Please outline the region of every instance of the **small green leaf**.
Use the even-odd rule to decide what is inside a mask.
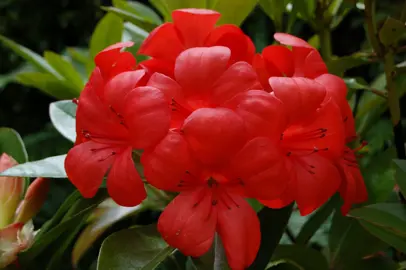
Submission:
[[[121,9],[116,7],[102,7],[102,9],[108,12],[116,15],[124,20],[132,23],[147,31],[152,31],[157,25],[153,23],[146,21],[141,17],[137,15],[126,10]]]
[[[165,2],[165,0],[150,0],[149,2],[161,13],[165,21],[171,21],[171,15],[172,9],[171,11]]]
[[[54,97],[58,99],[68,99],[73,98],[79,96],[81,89],[79,90],[68,83],[62,80],[58,79],[52,75],[44,73],[36,72],[25,72],[17,75],[16,80],[23,85],[36,88],[44,92],[49,95]]]
[[[329,73],[339,76],[343,76],[344,72],[352,68],[372,63],[371,62],[368,58],[363,55],[359,54],[353,54],[355,55],[351,55],[332,59],[326,63],[329,71]]]
[[[399,187],[403,194],[406,194],[406,160],[394,159],[394,163],[397,165],[396,176],[396,181]]]
[[[264,208],[264,204],[263,206],[259,201],[255,199],[250,198],[246,200],[248,201],[248,202],[255,211],[258,212]]]
[[[130,1],[118,0],[113,0],[113,6],[120,9],[128,11],[134,14],[143,19],[143,21],[148,22],[157,26],[163,23],[160,17],[159,16],[154,10],[147,6],[139,2]]]
[[[77,105],[70,100],[66,100],[62,101],[59,101],[51,103],[49,108],[49,112],[51,121],[54,126],[64,137],[73,142],[75,141],[76,137],[76,128],[75,123],[76,111]]]
[[[406,24],[399,20],[389,17],[388,17],[381,28],[379,32],[379,38],[382,44],[386,46],[391,45],[398,41],[405,33],[406,35]]]
[[[37,177],[60,178],[67,178],[66,173],[64,167],[64,161],[67,155],[61,155],[57,156],[51,157],[36,161],[24,163],[11,168],[0,173],[0,176],[9,176],[30,177]]]
[[[137,60],[137,64],[147,59],[147,57],[146,56],[137,54],[140,47],[142,43],[148,35],[149,33],[135,25],[129,22],[125,22],[127,23],[124,23],[124,38],[130,40],[134,42],[134,44],[132,47],[126,48],[126,51],[131,52]]]
[[[305,246],[299,245],[279,245],[276,249],[272,257],[272,261],[285,260],[290,262],[294,262],[294,264],[299,266],[304,269],[319,270],[325,270],[329,269],[329,267],[326,259],[321,252]]]
[[[275,250],[283,235],[291,214],[292,212],[293,204],[280,209],[273,209],[265,207],[259,211],[258,216],[260,223],[261,235],[262,233],[260,248],[256,257],[254,261],[248,269],[254,270],[255,269],[265,269],[269,262],[271,257]]]
[[[101,51],[107,47],[121,41],[123,30],[123,20],[118,16],[112,13],[108,13],[99,21],[92,35],[90,42],[90,55],[92,59]]]
[[[2,127],[0,127],[0,154],[5,153],[12,157],[19,163],[24,163],[28,161],[28,156],[23,142],[22,139],[18,133],[14,130],[10,128]]]
[[[334,215],[329,235],[329,248],[331,265],[337,266],[338,269],[344,265],[350,262],[357,261],[366,256],[377,252],[387,247],[388,245],[372,235],[361,226],[356,220],[342,215],[340,211],[336,211]]]
[[[49,73],[53,77],[59,79],[63,78],[62,77],[51,65],[49,65],[45,59],[36,53],[29,49],[23,46],[18,44],[11,40],[1,35],[0,36],[0,42],[5,46],[11,49],[12,50],[21,57],[32,64],[36,67],[41,71]]]
[[[216,4],[211,8],[221,13],[221,16],[218,24],[234,24],[238,26],[241,25],[257,4],[257,0],[246,0],[242,1],[228,0],[217,0]]]
[[[131,269],[150,270],[154,269],[162,262],[173,253],[175,249],[167,245],[156,230],[156,225],[149,225],[151,226],[137,227],[120,231],[113,234],[104,241],[100,250],[97,266],[97,270],[110,270]],[[120,256],[115,255],[120,253]]]
[[[62,57],[62,56],[50,51],[45,51],[44,56],[48,63],[64,77],[67,83],[71,83],[73,87],[75,87],[79,93],[83,88],[84,86],[84,83],[81,76],[75,69],[71,63]]]
[[[276,30],[279,31],[283,31],[283,15],[286,8],[286,4],[284,0],[259,0],[259,4],[261,7],[265,12],[273,21],[275,25]]]

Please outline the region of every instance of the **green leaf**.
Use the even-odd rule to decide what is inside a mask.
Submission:
[[[373,155],[382,152],[386,144],[390,144],[393,139],[393,130],[391,121],[387,119],[380,119],[372,125],[364,135],[363,137],[369,144],[365,147],[368,155]],[[387,162],[384,163],[387,164]]]
[[[163,0],[149,0],[149,1],[162,15],[165,21],[171,21],[171,15],[172,9],[171,11],[165,2],[167,1]]]
[[[221,16],[218,24],[234,24],[238,26],[241,25],[257,4],[257,0],[246,0],[242,1],[228,0],[217,0],[216,4],[211,8],[221,13]]]
[[[389,258],[382,256],[377,256],[372,258],[359,260],[350,264],[346,265],[346,270],[361,270],[365,269],[370,270],[400,270],[399,266],[394,261]]]
[[[76,111],[77,105],[70,100],[66,100],[62,101],[59,101],[51,103],[49,108],[49,112],[51,121],[54,126],[64,137],[73,142],[75,141],[76,137],[76,128],[75,123]]]
[[[362,220],[361,219],[360,223],[363,227],[367,229],[370,233],[374,235],[391,246],[405,253],[406,251],[406,238],[404,237],[399,237],[399,235],[375,225],[372,224]]]
[[[406,237],[406,210],[405,206],[399,203],[382,203],[378,204],[374,204],[359,208],[354,209],[350,211],[349,215],[358,219],[364,221],[388,231],[401,237]]]
[[[258,212],[264,208],[264,204],[263,206],[259,201],[255,199],[250,198],[246,200],[248,201],[248,202],[255,211]]]
[[[134,42],[134,44],[132,47],[126,48],[126,51],[130,52],[133,54],[137,61],[137,63],[139,63],[147,59],[147,57],[143,55],[139,55],[137,54],[140,47],[142,43],[148,35],[149,33],[135,25],[129,22],[125,22],[127,23],[124,23],[124,38],[130,40]]]
[[[134,14],[143,19],[143,21],[148,22],[157,26],[163,23],[160,17],[159,16],[154,10],[147,6],[139,2],[120,0],[113,0],[113,6],[120,9],[125,10]]]
[[[388,245],[372,235],[367,231],[354,219],[343,216],[340,211],[336,211],[334,215],[329,235],[330,264],[342,269],[346,269],[342,267],[350,262],[358,261],[360,259],[366,256],[377,252],[387,247]]]
[[[312,237],[320,228],[323,224],[333,212],[335,208],[339,205],[340,199],[337,194],[332,197],[329,201],[320,208],[312,215],[308,219],[301,229],[296,239],[296,244],[307,244]]]
[[[403,194],[406,194],[406,160],[394,159],[394,163],[397,165],[396,176],[396,181],[399,187]]]
[[[60,55],[50,51],[45,51],[44,56],[48,63],[64,77],[67,83],[71,83],[74,88],[76,88],[79,93],[81,92],[84,86],[84,83],[81,76],[75,69],[71,63],[65,59]]]
[[[46,60],[38,54],[27,48],[21,45],[20,45],[9,39],[4,36],[0,35],[0,42],[5,46],[12,50],[21,57],[32,64],[36,67],[41,71],[49,73],[53,77],[59,79],[63,78],[62,77],[52,66],[48,64]]]
[[[143,269],[141,270],[150,270],[154,269],[169,256],[173,253],[175,249],[167,245],[156,230],[156,225],[149,225],[151,226],[137,227],[120,231],[113,234],[104,241],[100,250],[97,266],[97,270]],[[120,253],[120,256],[115,255]]]
[[[129,11],[114,7],[102,7],[102,9],[108,12],[116,15],[124,20],[132,23],[147,31],[152,31],[157,25],[153,23],[146,21],[141,17],[133,13],[129,12]]]
[[[205,8],[207,7],[206,2],[206,0],[157,0],[155,1],[150,1],[155,5],[161,6],[160,7],[160,8],[164,7],[169,14],[174,10],[178,9],[187,8]]]
[[[273,21],[275,25],[276,30],[279,31],[283,31],[283,16],[286,6],[286,4],[284,0],[259,0],[259,4],[264,11]]]
[[[271,262],[267,267],[266,269],[269,270],[306,270],[293,262],[289,261],[281,260],[276,262]]]
[[[353,68],[371,63],[372,61],[368,59],[365,55],[359,54],[355,54],[347,56],[332,59],[326,63],[329,71],[329,73],[342,77],[344,73],[345,72],[350,69]]]
[[[386,46],[391,45],[398,41],[405,33],[406,35],[406,24],[403,22],[399,20],[395,19],[391,17],[388,17],[379,31],[379,38],[382,44]]]
[[[111,226],[115,223],[131,215],[139,213],[145,209],[144,205],[141,204],[134,207],[125,207],[116,205],[112,207],[108,207],[107,209],[98,209],[104,211],[84,229],[78,238],[73,248],[72,255],[72,264],[76,267],[80,259],[84,254],[101,235]]]
[[[107,47],[111,45],[121,41],[123,30],[123,20],[118,16],[112,13],[108,13],[100,20],[96,26],[94,31],[91,37],[90,44],[90,55],[92,59],[101,51]]]
[[[0,173],[0,176],[9,176],[30,177],[37,177],[60,178],[67,178],[66,173],[64,167],[64,161],[67,155],[61,155],[57,156],[51,157],[36,161],[24,163],[11,168]]]
[[[273,209],[265,207],[258,213],[258,217],[260,221],[261,237],[261,242],[259,250],[255,260],[248,269],[254,270],[255,269],[265,269],[269,262],[280,240],[283,235],[291,214],[292,212],[293,204],[292,204],[281,209]]]
[[[58,99],[70,99],[79,96],[80,92],[77,88],[72,87],[72,85],[49,74],[37,72],[25,72],[17,75],[16,80],[23,85],[36,88],[44,92],[49,95],[54,97]]]
[[[22,139],[18,133],[14,130],[10,128],[2,127],[0,127],[0,154],[5,153],[12,157],[19,163],[24,163],[28,161],[28,156],[23,142]]]
[[[304,269],[319,270],[325,270],[330,269],[328,265],[327,260],[323,255],[323,254],[318,251],[308,247],[300,245],[279,245],[276,249],[272,257],[272,261],[285,260],[289,262],[294,262],[294,264],[299,266]]]

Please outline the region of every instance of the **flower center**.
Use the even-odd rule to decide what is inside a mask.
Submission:
[[[305,156],[320,152],[321,151],[328,151],[328,148],[319,148],[313,145],[312,141],[320,139],[326,137],[327,132],[328,130],[324,128],[318,128],[313,130],[305,131],[301,130],[303,129],[288,130],[284,133],[281,134],[280,139],[282,143],[282,147],[286,150],[286,156]]]

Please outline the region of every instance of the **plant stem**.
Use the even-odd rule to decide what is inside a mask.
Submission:
[[[331,37],[330,29],[326,27],[324,27],[319,31],[318,36],[319,34],[320,46],[321,54],[323,58],[326,62],[330,60],[332,56],[332,52]]]
[[[218,234],[216,232],[214,243],[214,259],[213,270],[221,270],[225,268],[227,264],[224,248],[220,238]]]
[[[382,56],[382,48],[378,38],[376,25],[375,12],[375,0],[366,0],[364,1],[365,7],[365,16],[367,27],[367,33],[372,46],[372,47],[377,54],[378,56]]]

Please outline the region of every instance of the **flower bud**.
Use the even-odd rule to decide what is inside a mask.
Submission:
[[[32,245],[34,237],[34,228],[32,222],[29,222],[24,225],[23,223],[15,223],[4,228],[0,230],[0,269],[1,269],[13,263],[17,258],[18,253],[28,248]]]
[[[49,189],[49,179],[45,178],[36,178],[31,184],[28,188],[25,197],[18,208],[16,215],[15,222],[23,223],[27,222],[39,212],[46,199]]]
[[[0,176],[0,229],[12,223],[15,213],[24,191],[24,179],[20,177],[16,177]],[[9,156],[5,153],[0,156],[0,172],[10,168],[18,164],[13,158]]]

